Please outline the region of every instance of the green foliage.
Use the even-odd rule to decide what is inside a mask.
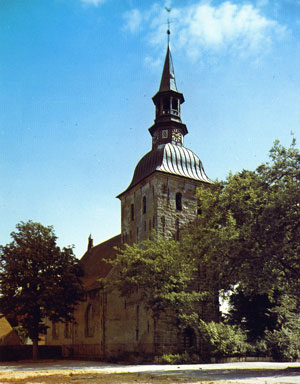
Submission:
[[[177,354],[164,354],[161,356],[156,356],[154,360],[155,365],[156,364],[177,364],[198,363],[199,361],[199,355],[195,354],[190,354],[187,352],[183,352],[185,353]]]
[[[230,309],[226,318],[229,323],[240,326],[243,330],[247,332],[247,337],[249,342],[253,342],[264,337],[265,330],[271,330],[275,329],[277,316],[275,312],[270,312],[271,309],[275,307],[275,302],[270,300],[267,294],[254,294],[250,296],[246,295],[237,287],[237,290],[230,295],[229,303]]]
[[[27,339],[28,332],[21,326],[16,326],[12,328],[14,329],[14,330],[17,334],[20,339],[22,344],[26,344],[25,343]]]
[[[300,316],[298,308],[297,300],[286,295],[282,296],[280,304],[272,309],[272,312],[275,312],[277,316],[277,326],[275,330],[271,331],[266,331],[265,338],[268,350],[271,355],[275,360],[286,361],[291,361],[300,357]]]
[[[17,223],[17,232],[11,232],[12,242],[0,248],[0,312],[6,316],[16,318],[19,324],[33,341],[37,342],[40,333],[44,333],[47,329],[43,321],[47,318],[55,322],[72,320],[75,307],[81,298],[81,283],[80,279],[82,272],[71,248],[60,249],[56,244],[56,237],[52,227],[46,227],[32,221]]]
[[[157,238],[153,240],[147,240],[137,244],[130,245],[125,244],[124,248],[119,250],[118,254],[115,260],[109,261],[115,268],[115,273],[106,280],[103,281],[107,288],[112,289],[117,288],[123,296],[129,296],[138,293],[141,299],[148,309],[151,309],[155,315],[159,315],[159,312],[172,310],[185,324],[195,319],[194,304],[208,295],[204,292],[200,293],[188,288],[195,271],[195,260],[181,251],[180,244],[176,241]]]
[[[276,361],[293,361],[300,357],[300,335],[294,330],[284,326],[279,329],[280,330],[266,331],[265,339],[267,345],[267,349],[272,357]]]
[[[245,332],[238,327],[223,323],[209,322],[200,321],[199,328],[199,334],[202,345],[203,354],[207,354],[208,357],[223,357],[244,356],[251,347],[246,341],[247,337]]]
[[[196,222],[188,231],[186,238],[186,247],[194,256],[198,255],[201,262],[211,266],[215,272],[220,289],[228,289],[238,284],[247,295],[254,293],[260,294],[273,292],[278,289],[297,296],[299,291],[300,275],[300,265],[299,261],[300,247],[300,154],[293,139],[291,146],[287,149],[276,142],[270,152],[271,162],[262,165],[253,172],[245,170],[234,175],[230,175],[226,181],[217,183],[214,187],[209,189],[204,187],[197,191],[201,206],[201,213]]]

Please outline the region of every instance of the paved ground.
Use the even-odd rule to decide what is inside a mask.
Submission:
[[[210,383],[216,381],[224,381],[232,383],[253,384],[300,384],[300,363],[285,363],[259,362],[212,364],[172,365],[120,365],[108,364],[97,362],[73,361],[49,361],[36,363],[27,362],[19,363],[0,363],[0,372],[2,377],[11,373],[32,372],[49,372],[53,371],[58,372],[66,372],[115,373],[124,374],[127,373],[135,373],[151,375],[167,375],[170,377],[183,377],[192,379],[197,381]]]

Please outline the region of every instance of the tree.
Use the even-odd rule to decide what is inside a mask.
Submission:
[[[187,236],[187,246],[196,254],[202,255],[201,259],[208,265],[213,267],[218,277],[220,287],[227,289],[238,284],[245,295],[271,293],[275,290],[285,291],[294,296],[299,296],[300,280],[300,242],[300,154],[294,139],[289,148],[285,148],[276,141],[270,152],[270,163],[263,164],[254,171],[248,171],[244,170],[234,175],[230,174],[225,182],[216,183],[215,187],[210,189],[202,188],[198,191],[198,196],[201,206],[201,215],[189,230]]]
[[[299,304],[299,300],[295,299],[283,294],[278,301],[278,305],[276,307],[272,308],[270,312],[275,314],[277,319],[275,330],[267,330],[265,336],[266,343],[269,353],[273,358],[274,360],[285,361],[292,361],[298,359],[300,356],[300,327]]]
[[[154,240],[146,240],[138,244],[129,245],[125,243],[124,248],[120,249],[115,260],[109,261],[114,267],[116,272],[109,276],[109,280],[103,280],[107,288],[112,289],[118,289],[122,296],[129,296],[137,293],[147,309],[150,309],[155,317],[159,317],[162,312],[167,312],[175,314],[177,320],[181,323],[186,325],[195,319],[196,314],[194,305],[200,300],[207,297],[207,292],[199,292],[192,288],[190,284],[196,271],[195,260],[187,255],[180,249],[180,242],[158,238],[154,238]]]
[[[276,328],[277,317],[276,312],[273,311],[276,305],[277,297],[274,297],[272,302],[267,294],[254,294],[250,296],[246,296],[243,292],[238,289],[230,295],[230,307],[228,315],[226,316],[228,323],[240,326],[247,334],[247,338],[250,343],[264,338],[265,332],[267,330],[272,331]]]
[[[0,246],[0,311],[3,315],[15,317],[33,341],[33,359],[38,358],[38,345],[39,335],[46,332],[46,327],[44,321],[47,317],[54,322],[63,321],[67,322],[73,320],[73,312],[77,303],[81,300],[82,294],[81,279],[82,273],[78,262],[74,255],[71,247],[59,248],[56,244],[57,239],[51,226],[46,227],[36,222],[29,221],[25,223],[21,222],[16,225],[17,231],[11,233],[12,242],[4,246]]]

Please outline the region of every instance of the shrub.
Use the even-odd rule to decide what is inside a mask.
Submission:
[[[271,331],[266,331],[265,339],[266,341],[268,350],[274,360],[279,361],[291,361],[295,360],[300,357],[300,334],[286,327],[282,327],[278,330]]]
[[[228,325],[230,324],[212,322],[206,323],[201,320],[199,328],[200,339],[202,343],[202,352],[207,355],[208,358],[213,357],[244,356],[250,348],[249,344],[246,341],[247,338],[246,333],[236,326]]]
[[[181,354],[164,354],[160,356],[156,356],[154,360],[154,363],[159,364],[177,364],[194,363],[198,363],[199,361],[199,356],[196,354],[190,354],[187,352],[185,352]]]
[[[300,357],[300,318],[297,300],[286,295],[282,295],[280,304],[272,310],[277,313],[277,327],[274,331],[265,331],[265,338],[268,350],[274,360],[281,361],[291,361]]]

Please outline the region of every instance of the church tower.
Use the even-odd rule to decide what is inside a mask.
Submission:
[[[121,235],[122,243],[137,243],[151,237],[153,233],[166,238],[179,239],[180,230],[196,218],[198,208],[196,196],[196,188],[203,184],[211,183],[205,172],[201,161],[196,154],[184,146],[184,137],[188,132],[186,125],[181,120],[181,106],[184,101],[183,94],[177,91],[174,69],[169,43],[168,45],[159,89],[152,99],[155,106],[155,118],[154,123],[149,129],[152,140],[152,150],[145,155],[136,166],[132,180],[128,188],[117,197],[121,200]]]

